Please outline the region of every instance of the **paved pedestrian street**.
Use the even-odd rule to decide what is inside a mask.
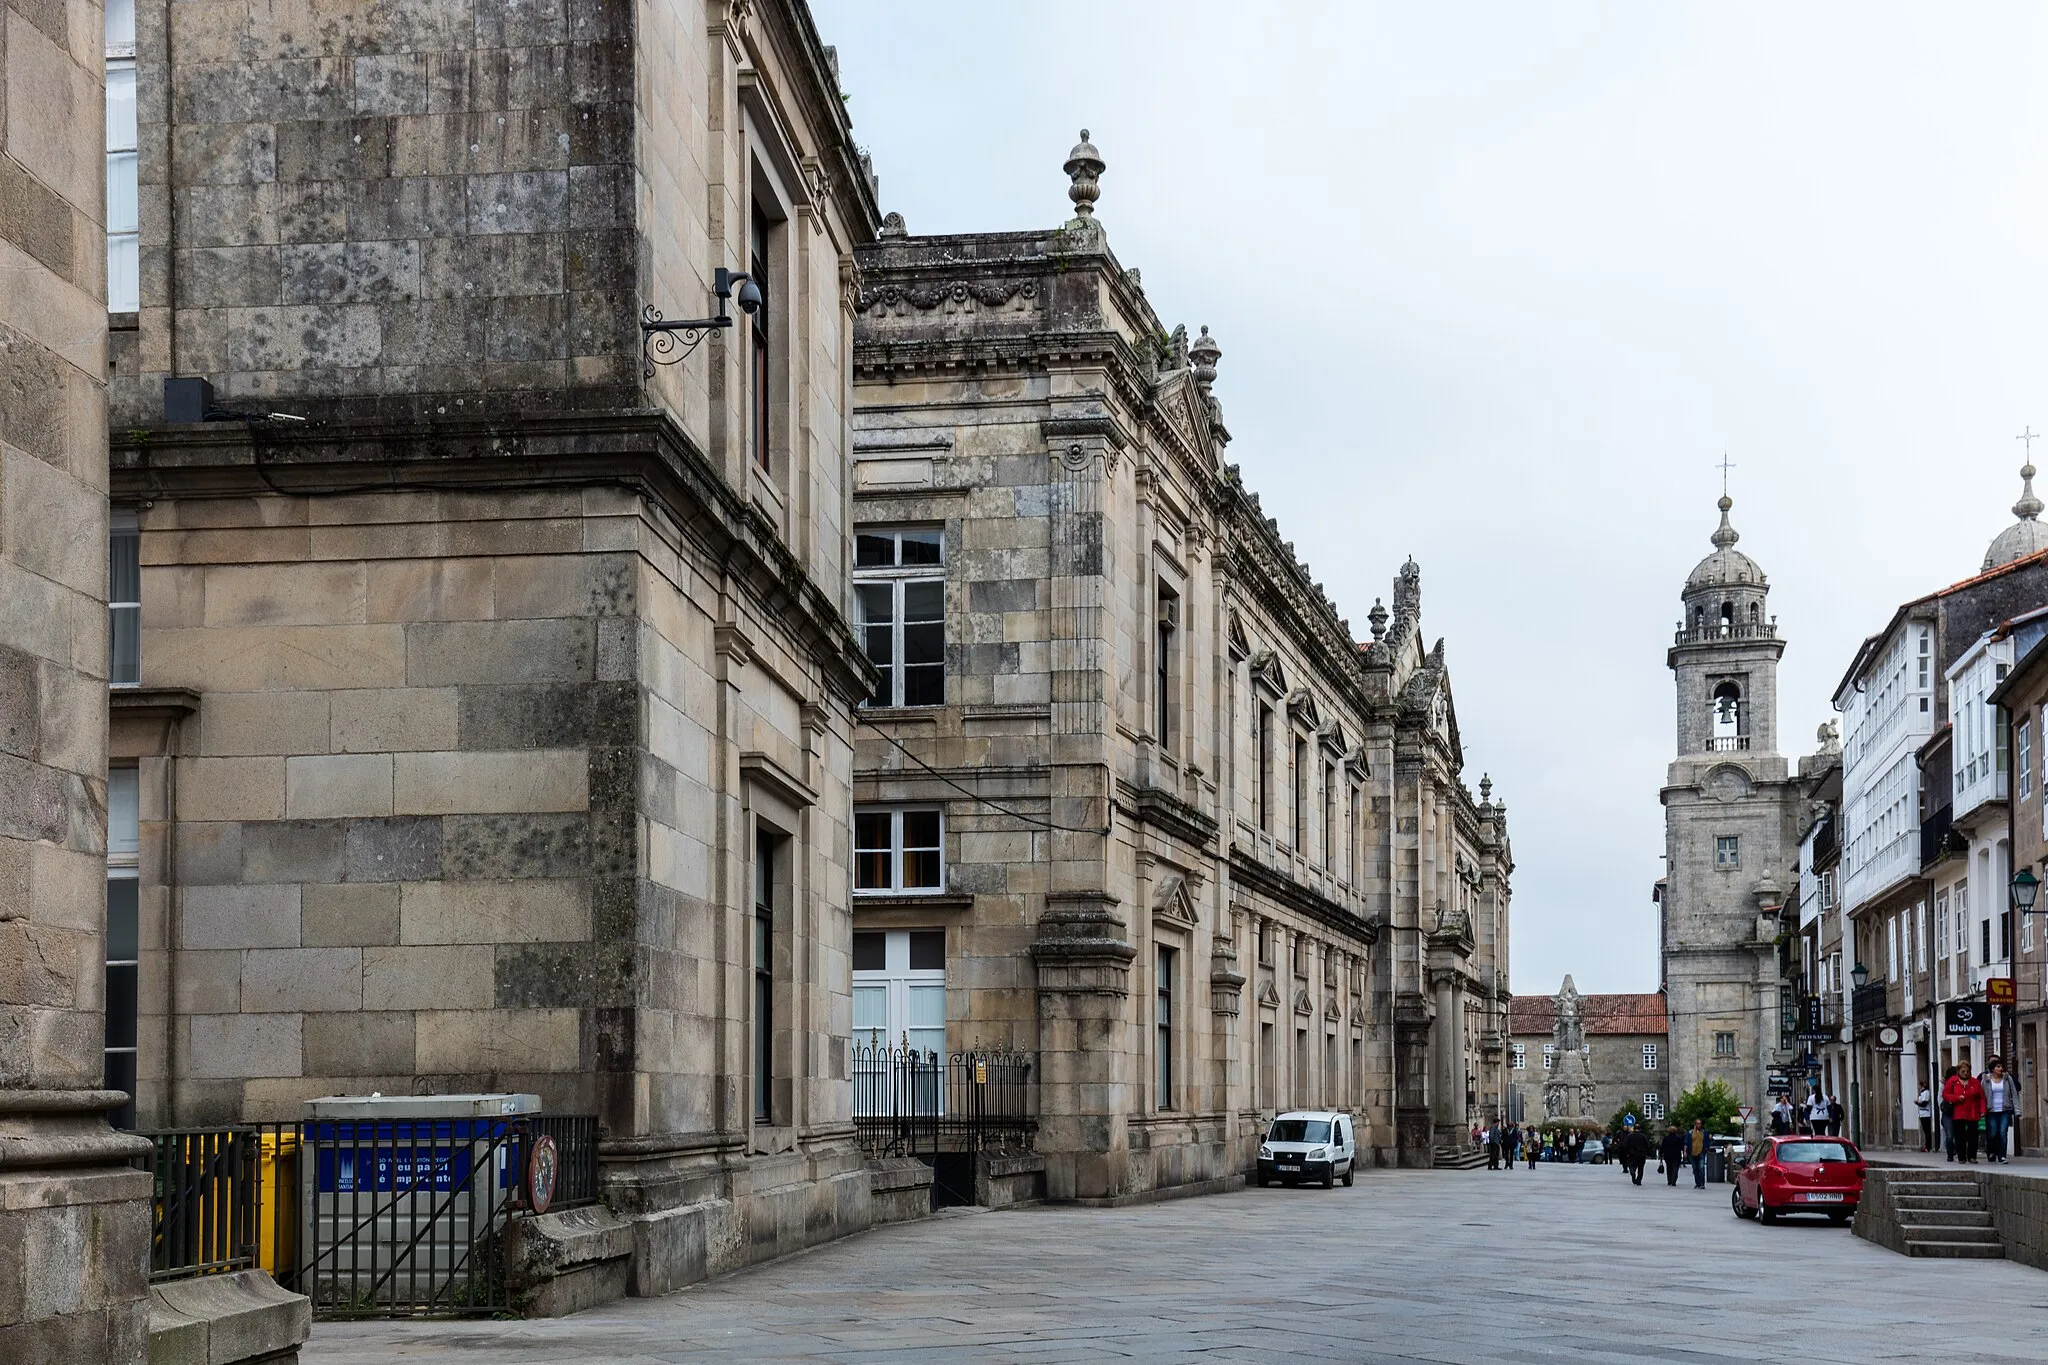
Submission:
[[[1574,1361],[2041,1362],[2048,1316],[2048,1274],[2012,1263],[1907,1260],[1823,1222],[1765,1227],[1730,1215],[1727,1186],[1668,1188],[1653,1171],[1637,1189],[1615,1167],[1361,1174],[1355,1189],[1257,1190],[1115,1210],[1061,1208],[952,1212],[922,1224],[894,1226],[658,1299],[629,1301],[560,1321],[320,1324],[303,1357],[316,1365],[387,1365],[391,1361],[614,1365],[694,1361],[1146,1360],[1388,1362]]]

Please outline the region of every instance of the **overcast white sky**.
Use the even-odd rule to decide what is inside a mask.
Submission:
[[[1490,771],[1508,808],[1516,858],[1512,983],[1519,992],[1552,992],[1568,970],[1583,991],[1655,990],[1658,976],[1651,886],[1662,870],[1661,784],[1673,745],[1673,693],[1664,658],[1684,576],[1708,548],[1725,449],[1743,548],[1764,566],[1787,649],[1780,678],[1783,747],[1805,753],[1855,645],[1902,600],[1973,573],[2019,492],[2020,429],[2048,427],[2048,13],[2025,6],[1786,5],[990,3],[811,0],[825,42],[837,44],[857,138],[873,152],[883,200],[919,233],[1051,227],[1068,216],[1061,162],[1084,125],[1108,162],[1097,217],[1167,323],[1209,324],[1225,349],[1218,387],[1247,480],[1358,631],[1408,553],[1422,565],[1425,631],[1446,637],[1471,781]]]

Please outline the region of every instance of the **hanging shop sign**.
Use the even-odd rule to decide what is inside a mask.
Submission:
[[[1944,1029],[1949,1036],[1975,1037],[1984,1035],[1991,1020],[1991,1006],[1985,1002],[1963,1001],[1950,1001],[1943,1005]]]

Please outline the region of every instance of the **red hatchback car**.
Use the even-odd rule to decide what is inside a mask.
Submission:
[[[1824,1214],[1837,1224],[1846,1223],[1855,1213],[1864,1184],[1865,1164],[1859,1150],[1846,1139],[1835,1137],[1772,1136],[1753,1143],[1737,1174],[1731,1200],[1735,1216],[1772,1223],[1779,1215],[1801,1213]]]

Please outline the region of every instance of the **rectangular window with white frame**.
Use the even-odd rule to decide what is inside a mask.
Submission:
[[[1525,1044],[1511,1044],[1510,1053],[1510,1069],[1519,1071],[1527,1069],[1527,1048]]]
[[[1895,914],[1886,921],[1888,948],[1888,975],[1893,979],[1897,979],[1900,973],[1899,934],[1899,917]]]
[[[881,676],[867,705],[877,707],[925,707],[945,703],[945,590],[943,532],[940,528],[868,529],[857,531],[854,576],[856,626],[868,658]]]
[[[2022,718],[2014,728],[2015,773],[2017,788],[2017,799],[2024,800],[2031,798],[2033,789],[2032,734],[2030,722]]]
[[[903,894],[934,893],[944,890],[943,815],[937,808],[860,808],[855,811],[855,894]]]
[[[125,313],[139,310],[139,206],[135,23],[135,0],[109,0],[104,9],[107,272],[107,307],[110,312]]]
[[[1555,1066],[1556,1045],[1551,1043],[1542,1044],[1543,1064],[1543,1070],[1548,1071],[1553,1070]]]
[[[139,524],[136,512],[117,508],[110,513],[108,598],[109,660],[109,683],[114,686],[139,686],[140,603]]]
[[[1654,1092],[1646,1092],[1643,1096],[1643,1115],[1646,1120],[1660,1120],[1667,1116],[1661,1094]]]
[[[1658,1046],[1654,1043],[1647,1043],[1642,1046],[1642,1057],[1643,1069],[1653,1071],[1657,1069],[1658,1063]]]

